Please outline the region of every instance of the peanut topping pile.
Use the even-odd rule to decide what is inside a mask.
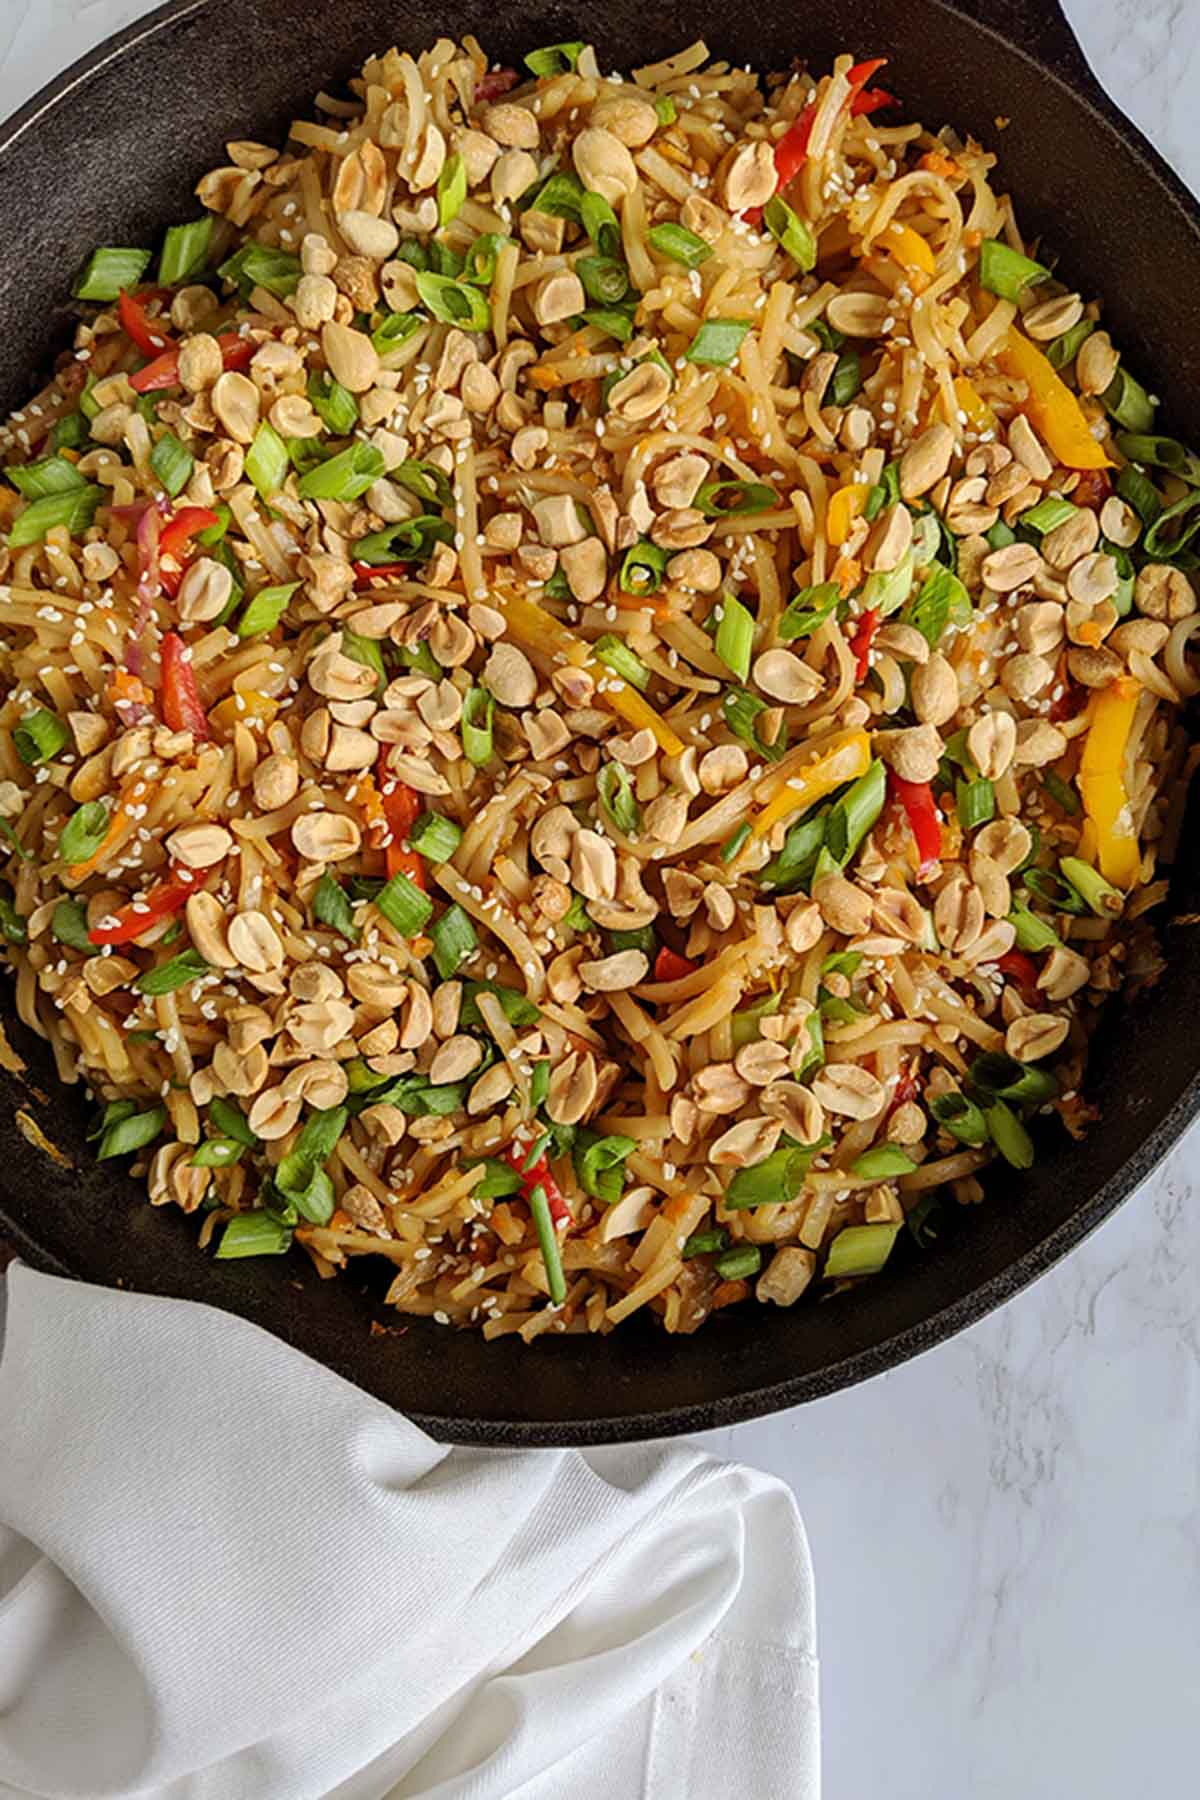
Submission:
[[[204,215],[170,229],[160,251],[102,246],[76,280],[76,339],[48,386],[3,431],[1,811],[7,879],[0,901],[19,1015],[98,1101],[97,1154],[134,1157],[154,1203],[180,1206],[220,1258],[305,1251],[323,1275],[364,1254],[390,1260],[394,1306],[496,1335],[609,1329],[645,1306],[676,1332],[749,1297],[784,1306],[927,1246],[996,1156],[1027,1169],[1037,1135],[1086,1125],[1080,1082],[1096,1005],[1160,970],[1147,912],[1161,901],[1193,762],[1179,708],[1194,692],[1200,458],[1155,430],[1156,401],[1125,367],[1098,314],[1026,248],[984,148],[900,119],[874,61],[762,79],[691,50],[626,78],[602,73],[589,45],[553,45],[498,70],[473,41],[378,57],[279,149],[242,139],[196,189]]]

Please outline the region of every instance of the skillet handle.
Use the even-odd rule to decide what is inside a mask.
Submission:
[[[1058,0],[947,0],[950,8],[1003,37],[1074,87],[1096,88],[1098,84],[1074,32]]]

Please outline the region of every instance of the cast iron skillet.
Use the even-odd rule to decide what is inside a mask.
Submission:
[[[194,213],[191,189],[231,136],[277,137],[312,98],[391,41],[422,49],[444,32],[475,28],[492,57],[511,62],[535,45],[594,34],[603,67],[637,65],[704,35],[714,52],[768,70],[800,54],[818,66],[841,50],[889,57],[887,83],[905,99],[905,116],[967,128],[1002,155],[1002,180],[1017,196],[1026,230],[1044,232],[1072,282],[1104,297],[1116,341],[1132,348],[1135,368],[1167,401],[1168,426],[1186,434],[1200,419],[1200,211],[1164,163],[1099,90],[1053,0],[862,0],[852,9],[838,0],[770,0],[743,10],[685,0],[657,10],[638,0],[610,0],[594,14],[541,0],[512,0],[500,13],[421,0],[381,9],[375,0],[176,0],[102,46],[47,88],[0,131],[0,239],[10,247],[0,290],[0,409],[20,405],[67,330],[63,301],[71,272],[95,243],[152,241],[166,224]],[[851,1296],[786,1312],[749,1305],[715,1319],[694,1338],[670,1338],[640,1318],[610,1337],[543,1339],[532,1349],[399,1319],[353,1278],[321,1283],[301,1258],[216,1264],[196,1251],[194,1221],[146,1206],[142,1189],[109,1164],[96,1166],[83,1142],[87,1109],[79,1091],[57,1087],[45,1048],[13,1026],[34,1085],[0,1077],[0,1222],[30,1261],[50,1270],[216,1304],[248,1317],[398,1407],[440,1438],[490,1444],[593,1443],[709,1428],[789,1406],[860,1380],[944,1339],[1017,1292],[1093,1229],[1150,1171],[1200,1108],[1200,938],[1194,929],[1167,928],[1170,974],[1154,995],[1113,1011],[1095,1047],[1090,1087],[1104,1099],[1104,1116],[1081,1145],[1051,1136],[1027,1176],[991,1171],[989,1204],[965,1215],[951,1239],[924,1256],[905,1244],[886,1274]],[[1169,912],[1200,912],[1200,861],[1187,837]],[[25,1107],[72,1159],[69,1174],[28,1143],[14,1116]]]

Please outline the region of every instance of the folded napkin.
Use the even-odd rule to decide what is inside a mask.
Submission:
[[[608,1800],[814,1800],[818,1793],[818,1724],[811,1565],[793,1498],[777,1480],[681,1446],[645,1445],[581,1452],[447,1450],[380,1403],[257,1328],[212,1308],[58,1280],[15,1265],[8,1273],[8,1318],[0,1363],[0,1794],[93,1800],[135,1795],[187,1800],[577,1799],[590,1793]]]

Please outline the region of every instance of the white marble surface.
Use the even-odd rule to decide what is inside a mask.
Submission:
[[[1200,1134],[1193,1132],[1132,1201],[1059,1268],[983,1324],[891,1375],[783,1417],[708,1435],[711,1448],[777,1471],[795,1488],[805,1514],[817,1569],[828,1800],[1124,1800],[1141,1790],[1177,1800],[1200,1789],[1200,1215]],[[1070,0],[1068,11],[1101,79],[1192,185],[1200,189],[1200,0]],[[0,116],[100,38],[147,10],[140,0],[0,0]]]

